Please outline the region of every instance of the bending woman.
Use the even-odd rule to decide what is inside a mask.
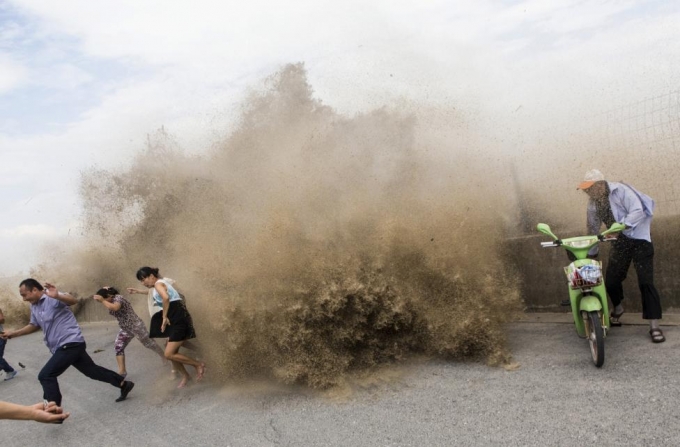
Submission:
[[[98,290],[93,299],[100,302],[108,309],[109,313],[117,319],[120,329],[114,345],[116,358],[120,375],[124,377],[127,375],[124,350],[131,340],[136,336],[143,345],[157,353],[165,361],[164,352],[156,342],[150,339],[147,329],[140,317],[137,315],[129,301],[122,297],[116,289],[112,287],[105,287]]]
[[[176,289],[160,275],[158,268],[142,267],[137,272],[136,277],[146,287],[153,288],[153,297],[155,305],[162,308],[162,312],[155,313],[152,317],[150,325],[150,337],[155,338],[168,338],[168,342],[165,348],[165,357],[172,361],[175,370],[179,371],[183,376],[177,388],[184,388],[191,378],[183,365],[192,365],[196,370],[196,380],[200,381],[205,373],[205,364],[178,352],[185,341],[195,337],[195,333],[190,315],[184,303]]]

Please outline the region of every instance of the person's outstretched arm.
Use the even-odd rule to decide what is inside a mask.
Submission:
[[[64,420],[69,417],[70,413],[64,413],[62,408],[57,406],[55,402],[51,402],[47,404],[41,403],[28,406],[21,405],[0,401],[0,419],[23,420],[31,420],[46,423],[51,423]]]
[[[77,304],[78,300],[74,297],[68,293],[59,292],[55,286],[51,284],[47,283],[45,285],[45,294],[51,298],[55,299],[69,306]]]
[[[7,331],[0,333],[0,338],[6,339],[5,340],[35,332],[39,330],[39,327],[29,323],[29,324],[20,329],[13,331]]]
[[[147,290],[143,290],[130,287],[129,287],[126,289],[129,294],[148,294],[148,288]]]
[[[121,307],[121,303],[119,302],[109,302],[101,296],[99,295],[94,295],[93,298],[94,300],[99,302],[105,306],[108,309],[115,312],[115,311],[119,311]]]

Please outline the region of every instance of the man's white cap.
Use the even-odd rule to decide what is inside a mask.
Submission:
[[[578,186],[577,189],[585,190],[591,187],[595,182],[600,181],[604,181],[605,179],[604,175],[600,171],[596,169],[592,169],[585,174],[584,179]]]

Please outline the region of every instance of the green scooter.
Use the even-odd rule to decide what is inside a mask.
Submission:
[[[624,224],[614,223],[610,228],[599,235],[574,237],[565,239],[560,239],[553,233],[547,224],[539,223],[536,230],[553,238],[553,242],[542,242],[541,247],[563,247],[576,258],[570,265],[564,268],[568,281],[570,303],[577,332],[580,337],[588,339],[593,361],[596,367],[601,367],[605,361],[604,339],[610,326],[608,304],[606,291],[602,279],[602,268],[600,262],[587,257],[590,248],[603,241],[617,240],[611,234],[620,232],[626,228]]]

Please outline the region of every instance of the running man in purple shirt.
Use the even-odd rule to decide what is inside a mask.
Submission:
[[[89,378],[108,383],[121,390],[116,402],[124,401],[134,386],[133,382],[124,380],[119,374],[95,364],[86,351],[86,345],[79,326],[69,306],[76,304],[77,300],[68,293],[59,292],[53,284],[45,284],[45,288],[35,279],[29,278],[20,283],[19,292],[23,299],[31,304],[31,316],[29,324],[22,328],[14,331],[4,332],[0,337],[8,339],[32,333],[42,329],[44,334],[44,340],[52,356],[39,373],[38,378],[43,388],[43,398],[48,402],[55,402],[57,406],[61,406],[62,399],[57,378],[72,365]]]

